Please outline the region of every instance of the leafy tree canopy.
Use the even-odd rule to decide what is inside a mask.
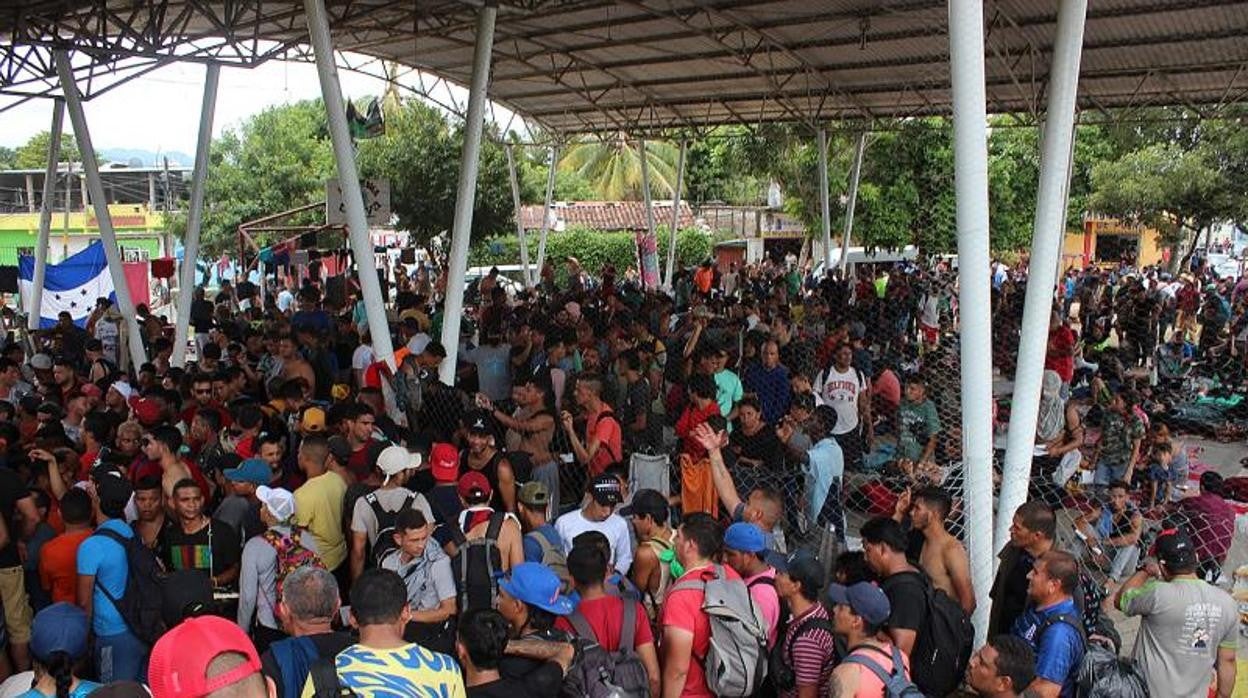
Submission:
[[[47,167],[48,149],[51,136],[50,131],[45,130],[32,136],[26,143],[15,150],[12,157],[13,166],[18,169],[43,169]],[[79,162],[81,159],[77,144],[72,133],[63,133],[60,142],[60,155],[59,160],[63,162],[68,161]]]

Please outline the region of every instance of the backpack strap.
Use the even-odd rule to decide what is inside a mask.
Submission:
[[[581,638],[598,642],[597,636],[585,617],[579,611],[575,611],[567,616],[569,624],[572,626],[577,636]]]
[[[830,635],[834,634],[834,628],[829,618],[819,617],[812,613],[803,618],[798,625],[793,634],[791,639],[786,643],[787,653],[791,653],[793,645],[800,639],[811,631],[822,629],[829,633]]]
[[[366,502],[371,508],[380,526],[382,519],[387,513],[381,505],[375,491],[367,494],[364,498]]]
[[[862,644],[851,649],[841,662],[859,665],[868,669],[886,686],[894,676],[897,669],[901,668],[904,673],[904,665],[898,649],[894,645],[891,657],[894,663],[893,672],[886,671],[883,666],[871,658],[856,652],[860,649],[871,650],[881,655],[890,656],[885,650],[868,644]]]
[[[336,698],[340,696],[357,696],[355,692],[348,688],[342,686],[336,669],[336,657],[332,656],[320,659],[312,664],[309,673],[309,677],[312,682],[314,698]]]
[[[775,587],[775,579],[771,577],[760,577],[751,581],[746,585],[749,590],[756,586],[763,585]]]
[[[506,519],[506,514],[503,512],[492,512],[485,536],[488,539],[497,543],[503,525]]]
[[[1037,628],[1034,638],[1037,647],[1039,646],[1041,639],[1046,631],[1053,626],[1059,624],[1065,624],[1070,626],[1076,630],[1081,640],[1086,645],[1086,638],[1082,620],[1071,614],[1061,613],[1046,616]]]
[[[630,654],[634,654],[635,637],[636,615],[637,602],[624,597],[623,602],[624,608],[620,644],[617,651]]]

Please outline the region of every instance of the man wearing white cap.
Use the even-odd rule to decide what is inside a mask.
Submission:
[[[416,508],[423,512],[428,520],[434,520],[432,509],[423,494],[413,492],[404,486],[412,472],[422,464],[422,456],[410,452],[402,446],[392,445],[385,448],[379,455],[374,467],[380,472],[382,483],[379,488],[355,501],[351,521],[350,568],[352,580],[357,579],[367,566],[366,552],[372,548],[372,562],[380,557],[378,538],[379,530],[393,527],[397,514],[405,509]],[[387,540],[383,546],[387,551],[394,541]]]
[[[260,517],[266,528],[264,532],[251,538],[243,548],[239,587],[240,594],[237,618],[238,625],[245,630],[252,629],[253,614],[258,626],[253,636],[259,645],[267,648],[268,644],[284,636],[276,610],[280,596],[279,587],[286,573],[305,564],[320,564],[315,539],[308,531],[293,525],[295,502],[293,494],[285,489],[259,486],[255,494],[260,503]]]

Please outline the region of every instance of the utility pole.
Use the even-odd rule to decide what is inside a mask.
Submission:
[[[171,212],[171,185],[169,169],[169,160],[166,155],[163,159],[163,180],[164,206],[165,218],[163,228],[163,235],[164,253],[166,257],[173,257],[172,237],[169,231],[169,223]]]

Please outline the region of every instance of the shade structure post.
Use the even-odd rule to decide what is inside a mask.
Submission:
[[[466,270],[477,181],[487,87],[491,64],[491,58],[497,7],[488,3],[478,10],[470,90],[465,121],[465,131],[452,230],[451,248],[448,265],[442,339],[447,354],[440,367],[440,377],[443,383],[453,386],[457,363],[465,286]]]
[[[354,147],[349,131],[328,22],[323,0],[304,0],[305,12],[323,98],[327,112],[329,129],[347,223],[349,241],[356,264],[358,278],[364,302],[374,354],[377,360],[387,362],[391,369],[395,369],[393,348],[379,279],[375,271],[373,247],[356,166]]]
[[[505,147],[508,165],[509,178],[515,212],[515,220],[520,253],[520,258],[523,269],[522,274],[526,288],[532,288],[533,280],[529,264],[529,256],[522,213],[522,205],[515,161],[513,150],[513,145],[509,143]]]
[[[179,276],[175,338],[170,365],[181,367],[185,366],[191,307],[193,297],[196,263],[199,254],[204,202],[213,124],[220,73],[220,65],[209,63],[206,71],[197,142],[197,147],[193,169],[186,231],[184,238],[184,254]]]
[[[1014,512],[1027,498],[1051,315],[1065,219],[1067,184],[1071,164],[1078,79],[1088,0],[1061,0],[1059,4],[1056,39],[1050,72],[1034,227],[1010,417],[994,543],[998,550],[1008,541],[1010,524]]]
[[[960,350],[960,376],[962,419],[962,446],[967,520],[976,523],[968,529],[967,544],[977,605],[973,618],[977,647],[986,637],[993,569],[992,526],[992,379],[989,220],[984,24],[982,0],[949,0],[949,38],[953,116],[954,176],[959,264]]]
[[[851,236],[855,218],[856,202],[859,186],[862,163],[865,151],[867,132],[862,130],[857,138],[850,179],[847,204],[839,265],[839,271],[841,279],[845,279],[851,241]]]
[[[559,145],[552,145],[550,149],[550,163],[544,200],[543,213],[539,238],[538,253],[535,275],[535,284],[539,284],[541,280],[541,273],[545,263],[547,240],[550,227],[550,215],[556,178],[559,153]]]
[[[831,231],[830,218],[830,197],[828,171],[828,146],[826,130],[821,128],[818,133],[819,183],[820,188],[821,226],[824,263],[823,271],[825,276],[831,273],[832,265]]]
[[[41,323],[41,311],[48,253],[53,201],[55,194],[55,181],[58,171],[65,105],[63,100],[57,98],[54,102],[47,160],[43,184],[37,240],[34,251],[35,265],[33,272],[31,296],[28,307],[28,330],[39,330]]]
[[[658,287],[657,250],[657,237],[649,175],[649,170],[646,139],[641,139],[638,144],[640,160],[644,209],[647,227],[646,232],[641,242],[637,245],[638,255],[638,273],[644,291]]]
[[[673,281],[675,265],[681,195],[683,186],[683,180],[688,141],[682,140],[680,144],[680,150],[678,159],[677,176],[673,197],[671,226],[669,232],[669,244],[667,252],[666,267],[663,286],[665,290],[670,291],[673,287]]]
[[[114,289],[117,304],[127,323],[129,353],[135,372],[147,361],[140,328],[125,276],[124,269],[98,165],[94,156],[95,152],[87,125],[81,97],[74,79],[72,66],[67,51],[57,50],[55,54],[55,63],[78,148],[82,154],[85,182],[96,217],[102,244]]]

